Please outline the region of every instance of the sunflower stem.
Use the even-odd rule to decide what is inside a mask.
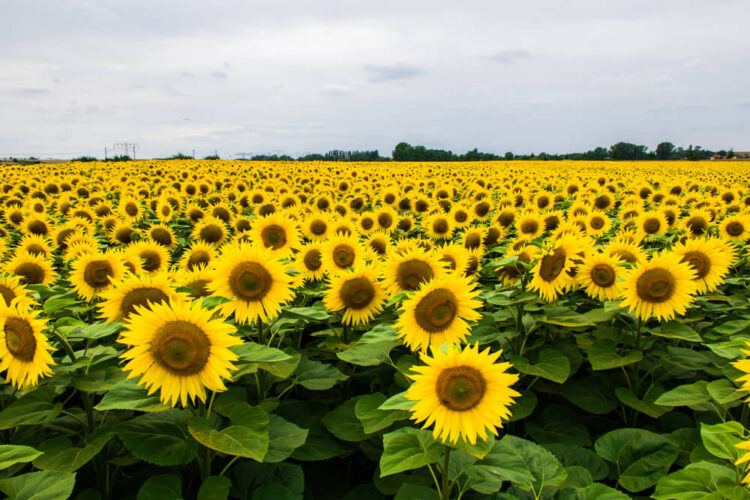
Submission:
[[[219,476],[223,476],[234,463],[234,462],[238,460],[239,456],[235,456],[229,461],[221,471],[219,475]]]
[[[258,319],[258,342],[261,344],[265,344],[265,341],[263,331],[263,322],[259,317]]]
[[[451,485],[449,483],[449,469],[451,448],[447,445],[444,445],[444,452],[442,472],[442,485],[440,493],[441,497],[441,500],[449,500],[450,496]]]
[[[89,394],[84,391],[79,391],[81,395],[83,405],[87,415],[88,432],[93,432],[95,426],[94,421],[93,409]],[[72,362],[76,362],[77,358],[72,348],[65,338],[55,329],[51,328],[50,330],[53,335],[61,344],[67,355],[71,360]]]
[[[216,391],[212,391],[211,397],[207,408],[206,419],[209,419],[212,411],[212,409],[216,395]]]

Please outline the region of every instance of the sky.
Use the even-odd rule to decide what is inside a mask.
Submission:
[[[388,156],[399,141],[462,152],[475,148],[492,153],[561,153],[587,150],[624,140],[652,148],[665,139],[683,147],[694,143],[710,149],[750,150],[750,9],[746,0],[525,0],[475,0],[285,1],[34,0],[0,0],[0,156],[73,157],[83,155],[103,157],[105,148],[122,142],[137,143],[136,157],[161,157],[179,152],[204,156],[217,152],[224,158],[236,158],[238,153],[299,155],[336,149],[378,150]]]

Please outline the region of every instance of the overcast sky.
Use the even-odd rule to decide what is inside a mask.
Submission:
[[[679,145],[699,144],[712,149],[750,150],[750,7],[747,0],[485,0],[276,1],[0,0],[0,156],[69,157],[84,154],[103,156],[105,146],[126,141],[139,143],[139,156],[154,157],[180,152],[204,156],[216,150],[227,159],[240,152],[301,154],[335,149],[378,149],[385,156],[399,140],[462,152],[474,148],[494,153],[565,152],[580,151],[624,140],[654,147],[664,139]]]

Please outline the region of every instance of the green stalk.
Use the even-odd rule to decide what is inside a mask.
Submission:
[[[449,469],[451,448],[444,444],[444,452],[442,474],[441,500],[449,500],[452,485],[449,482]]]

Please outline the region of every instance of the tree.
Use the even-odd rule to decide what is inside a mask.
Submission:
[[[644,145],[636,145],[631,143],[619,142],[618,143],[610,147],[610,158],[614,160],[639,160],[644,159],[647,155],[647,147]]]
[[[663,142],[657,145],[656,151],[656,155],[657,159],[662,160],[667,160],[672,159],[675,152],[675,145],[670,142]]]
[[[511,152],[506,152],[504,156],[505,160],[513,160],[514,158],[514,154]]]
[[[729,159],[733,159],[735,157],[735,153],[734,153],[733,149],[730,149],[727,154],[726,158]]]

